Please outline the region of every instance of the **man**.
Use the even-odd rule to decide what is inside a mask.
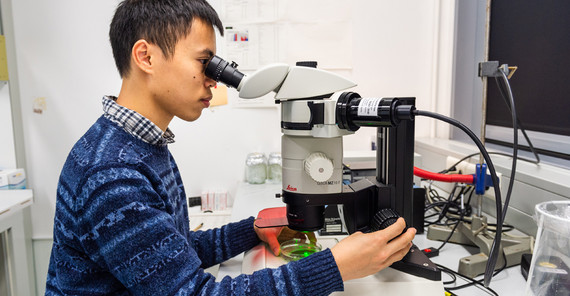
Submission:
[[[126,0],[119,4],[111,24],[110,37],[116,64],[123,81],[118,97],[107,96],[103,98],[104,113],[72,149],[63,168],[58,185],[53,244],[45,295],[230,295],[324,295],[343,289],[343,281],[372,274],[402,258],[408,251],[415,233],[413,229],[394,239],[405,227],[402,219],[386,230],[371,234],[355,233],[334,247],[275,269],[265,269],[252,274],[222,279],[218,282],[202,269],[228,259],[264,241],[268,242],[273,250],[278,247],[276,237],[280,229],[258,229],[253,226],[253,217],[212,230],[191,232],[189,228],[187,208],[184,189],[177,166],[167,147],[174,137],[168,126],[174,116],[190,122],[198,119],[203,109],[208,107],[212,96],[210,89],[216,82],[204,76],[204,68],[216,50],[214,26],[223,34],[222,24],[213,8],[204,0]]]

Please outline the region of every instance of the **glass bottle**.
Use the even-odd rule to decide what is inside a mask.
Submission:
[[[282,160],[281,153],[277,152],[274,152],[269,154],[268,165],[268,180],[271,182],[278,183],[276,182],[281,182],[282,176]]]
[[[267,159],[264,153],[254,152],[248,154],[246,160],[246,179],[248,183],[253,184],[262,184],[266,182],[267,176]]]

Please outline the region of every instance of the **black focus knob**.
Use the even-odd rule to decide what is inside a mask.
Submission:
[[[399,217],[398,213],[393,210],[389,208],[385,208],[387,209],[382,209],[375,214],[372,220],[370,225],[371,231],[376,231],[384,229],[395,223]]]
[[[298,61],[297,63],[296,61],[296,66],[301,66],[306,67],[317,68],[317,61]]]
[[[384,229],[395,223],[400,216],[397,212],[390,208],[382,209],[375,214],[371,222],[370,228],[371,232],[372,232]],[[406,226],[402,233],[404,233],[408,230]]]

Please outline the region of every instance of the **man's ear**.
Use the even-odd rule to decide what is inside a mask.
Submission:
[[[131,58],[135,66],[140,69],[140,70],[149,74],[152,73],[153,69],[152,65],[153,63],[152,57],[154,48],[152,48],[153,46],[143,39],[140,39],[133,45]]]

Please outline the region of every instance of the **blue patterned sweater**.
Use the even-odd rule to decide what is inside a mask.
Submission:
[[[253,229],[253,217],[212,230],[190,232],[185,193],[177,166],[166,145],[151,145],[131,135],[105,117],[101,117],[73,147],[63,168],[57,190],[57,199],[54,223],[54,238],[46,286],[46,295],[324,295],[343,289],[342,279],[330,250],[326,250],[296,262],[292,262],[275,269],[260,270],[251,275],[241,275],[234,278],[226,277],[218,281],[202,269],[219,263],[251,248],[260,242]]]

